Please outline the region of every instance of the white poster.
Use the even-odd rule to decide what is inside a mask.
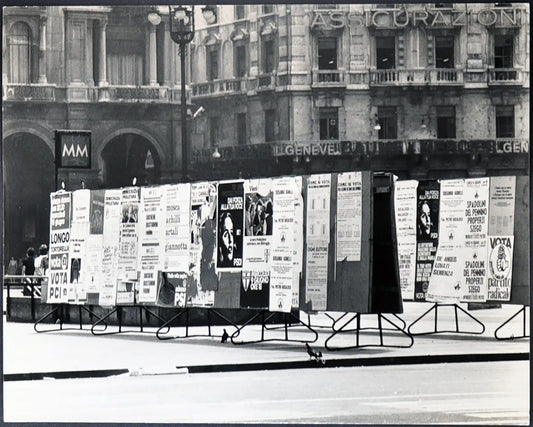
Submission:
[[[86,242],[89,235],[90,223],[90,190],[83,189],[72,192],[72,218],[69,255],[70,281],[68,289],[68,302],[76,304],[85,303],[87,299],[87,285],[86,281],[87,275]]]
[[[295,192],[294,193],[294,222],[293,263],[292,297],[292,308],[299,308],[299,292],[300,280],[303,269],[304,228],[303,223],[304,207],[302,191],[302,177],[294,177]]]
[[[488,277],[487,286],[488,290],[487,299],[499,301],[510,301],[511,293],[513,254],[514,239],[513,236],[489,236],[488,263]]]
[[[90,204],[90,231],[86,241],[86,274],[87,292],[91,294],[88,299],[88,304],[98,304],[99,294],[103,279],[102,272],[103,244],[104,201],[105,194],[105,190],[91,190],[90,195],[91,199]]]
[[[466,205],[464,213],[465,221],[465,232],[463,266],[463,273],[465,286],[462,292],[461,301],[468,302],[485,302],[487,294],[486,280],[488,272],[487,267],[487,243],[488,221],[489,178],[465,179],[465,193]]]
[[[336,261],[360,261],[361,255],[361,238],[362,216],[362,176],[361,172],[338,173],[337,197],[336,256]]]
[[[403,300],[414,300],[416,269],[416,247],[417,243],[416,234],[417,193],[418,181],[414,180],[408,180],[406,181],[396,181],[394,192],[395,217],[397,240],[398,261],[401,292]]]
[[[163,222],[164,232],[164,254],[163,271],[188,271],[189,267],[191,232],[191,226],[190,222],[191,214],[190,210],[191,202],[191,184],[185,183],[183,184],[175,184],[163,186],[165,195],[164,212],[165,218]]]
[[[269,311],[290,312],[292,303],[294,239],[294,219],[295,215],[294,204],[295,197],[294,194],[298,189],[293,177],[289,177],[273,179],[274,199],[274,228],[272,240],[271,283],[270,282]]]
[[[327,287],[328,265],[328,249],[327,244],[314,243],[316,244],[307,244],[306,273],[306,294],[305,299],[311,310],[327,310]]]
[[[119,279],[126,280],[137,280],[138,231],[139,199],[139,189],[136,187],[131,187],[127,188],[123,188],[121,202],[122,215],[120,227],[120,239],[118,265],[118,269]]]
[[[502,177],[490,177],[490,197],[488,234],[491,236],[512,236],[514,233],[514,212],[516,185],[516,176]]]
[[[164,224],[166,217],[163,208],[165,204],[164,197],[166,195],[164,187],[158,186],[152,187],[142,187],[140,194],[141,201],[139,209],[138,236],[138,242],[139,289],[138,300],[139,303],[150,303],[155,304],[158,292],[158,273],[161,269],[164,253],[164,247],[165,241],[163,237],[165,230]]]
[[[123,191],[119,189],[105,190],[104,215],[103,236],[102,274],[103,280],[100,290],[99,305],[106,307],[114,306],[116,301],[118,270],[118,262],[120,231],[120,227],[122,216],[121,199]]]
[[[70,271],[68,260],[70,245],[71,205],[71,192],[60,191],[50,194],[51,211],[50,220],[49,269],[48,270],[48,290],[47,295],[43,294],[43,301],[50,303],[64,303],[68,302],[67,292],[70,278]]]
[[[439,227],[439,235],[438,246],[432,272],[430,277],[426,300],[434,302],[447,303],[458,303],[465,287],[462,261],[460,256],[465,239],[465,217],[466,201],[464,192],[465,182],[462,178],[455,180],[442,180],[440,188]]]

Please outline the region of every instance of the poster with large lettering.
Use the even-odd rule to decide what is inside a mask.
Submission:
[[[162,222],[164,230],[164,250],[163,271],[188,271],[189,266],[191,231],[190,206],[191,188],[191,184],[188,183],[163,185],[164,214],[165,218]]]
[[[90,228],[86,243],[86,261],[87,304],[98,304],[100,288],[103,280],[102,271],[103,243],[105,190],[90,190]]]
[[[511,295],[512,269],[513,262],[514,234],[514,216],[516,185],[516,177],[490,177],[488,243],[487,265],[488,263],[487,296],[487,300],[506,301],[510,301]]]
[[[466,201],[464,192],[465,182],[463,179],[441,181],[439,220],[439,238],[437,251],[429,283],[426,301],[445,303],[459,303],[465,284],[462,270],[461,253],[465,238],[465,215]]]
[[[417,244],[415,290],[415,301],[425,301],[430,278],[437,249],[439,232],[438,233],[439,217],[439,200],[440,192],[439,183],[435,180],[420,181],[417,190]]]
[[[103,237],[102,268],[102,284],[100,291],[99,305],[106,307],[114,306],[116,301],[118,273],[118,262],[120,234],[120,228],[122,217],[122,208],[121,203],[122,193],[122,189],[105,190]]]
[[[243,182],[245,203],[244,212],[244,242],[242,274],[242,285],[240,291],[240,307],[247,308],[267,308],[269,304],[270,276],[270,266],[272,254],[271,243],[274,217],[272,179],[266,178],[262,179],[247,180]]]
[[[360,261],[361,257],[361,235],[362,213],[362,176],[361,172],[347,172],[338,174],[337,195],[337,214],[336,237],[336,261]]]
[[[418,181],[414,180],[408,180],[404,181],[396,181],[394,193],[395,213],[399,273],[401,293],[403,300],[413,300],[415,291],[416,258],[417,236],[417,193]]]
[[[72,217],[70,243],[69,257],[70,277],[68,292],[68,303],[83,304],[87,301],[87,271],[86,242],[89,235],[90,227],[90,190],[83,189],[72,192]]]
[[[241,271],[243,262],[244,192],[243,181],[219,182],[218,189],[217,230],[217,271]]]
[[[306,227],[307,244],[306,251],[306,274],[305,299],[306,305],[311,310],[326,310],[327,306],[328,249],[330,234],[330,208],[331,186],[331,174],[318,174],[307,177],[307,194]]]
[[[188,273],[183,271],[175,272],[159,271],[157,276],[158,284],[158,292],[157,305],[165,307],[178,307],[182,308],[186,306],[186,297],[187,289]]]
[[[290,312],[292,303],[293,273],[294,264],[293,260],[294,252],[294,219],[295,215],[294,202],[295,198],[294,193],[298,190],[297,185],[293,177],[282,177],[273,180],[274,199],[274,214],[272,244],[271,275],[271,282],[269,298],[269,311]]]
[[[137,258],[138,252],[138,233],[139,211],[139,188],[135,187],[122,188],[121,208],[122,214],[120,228],[120,242],[119,247],[118,270],[119,280],[117,290],[117,304],[132,304],[135,300],[136,285],[138,278]]]
[[[465,193],[466,205],[464,213],[465,221],[465,236],[463,254],[463,273],[465,286],[462,292],[461,301],[470,302],[482,302],[486,300],[487,294],[487,242],[488,224],[489,178],[465,179]]]
[[[156,303],[158,292],[158,271],[160,271],[163,263],[165,243],[164,235],[165,231],[164,225],[166,218],[164,209],[166,192],[164,187],[160,186],[142,187],[140,193],[139,219],[138,226],[138,248],[139,286],[138,303]]]
[[[71,192],[59,191],[50,194],[50,213],[51,211],[50,224],[49,265],[48,274],[48,292],[42,295],[44,302],[51,303],[66,303],[68,299],[67,295],[68,285],[70,281],[70,271],[68,260],[70,245],[71,205]]]
[[[189,267],[189,274],[187,290],[187,306],[210,307],[214,305],[215,292],[218,285],[218,280],[216,272],[216,219],[218,188],[218,182],[200,182],[191,184],[190,198],[191,208],[190,222],[191,232]]]
[[[299,308],[300,282],[303,269],[304,228],[303,218],[304,212],[304,207],[302,191],[302,177],[298,176],[293,177],[295,186],[294,199],[294,222],[293,226],[294,230],[293,247],[293,269],[292,292],[292,308]]]

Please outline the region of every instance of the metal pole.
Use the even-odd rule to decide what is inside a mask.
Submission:
[[[188,181],[188,152],[187,129],[187,122],[186,124],[187,116],[186,91],[185,72],[185,68],[186,42],[181,40],[180,47],[181,75],[181,126],[182,154],[182,171],[183,181],[186,182]]]

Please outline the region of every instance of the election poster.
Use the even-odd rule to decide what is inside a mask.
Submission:
[[[191,233],[190,242],[189,273],[187,289],[187,306],[210,307],[214,305],[214,298],[218,283],[216,271],[216,214],[218,186],[218,182],[200,182],[191,184],[190,195],[190,223]]]
[[[440,192],[438,180],[430,180],[428,181],[420,181],[417,190],[417,246],[416,265],[415,288],[415,301],[425,301],[430,278],[437,249],[439,232],[438,233],[439,217],[439,200]]]
[[[331,174],[316,174],[308,177],[307,182],[306,237],[307,235],[306,248],[306,276],[305,297],[306,305],[312,310],[326,310],[327,306],[328,249],[330,234],[330,209],[331,187]]]
[[[242,273],[242,284],[240,292],[240,307],[247,308],[267,308],[269,303],[270,275],[270,265],[272,254],[271,242],[274,217],[272,179],[261,179],[247,180],[243,182],[245,203],[244,212],[244,235],[243,240],[244,244]]]
[[[177,307],[184,308],[186,305],[186,299],[187,287],[188,273],[183,271],[173,272],[159,271],[157,276],[158,284],[159,282],[158,290],[157,305],[165,307]]]
[[[463,254],[463,273],[465,286],[462,292],[461,302],[485,302],[487,295],[487,242],[488,224],[489,178],[473,178],[465,180],[465,194],[466,204],[464,212],[465,222],[465,236]]]
[[[50,194],[50,232],[49,257],[48,282],[48,290],[47,295],[43,294],[45,303],[65,303],[68,301],[67,292],[70,281],[70,270],[68,261],[70,246],[71,206],[71,192],[59,191]]]
[[[226,181],[224,182],[219,182],[218,189],[217,232],[217,262],[216,266],[218,271],[241,271],[243,261],[244,195],[243,181]]]
[[[297,176],[293,177],[295,188],[294,195],[294,221],[293,225],[294,231],[293,236],[293,261],[292,298],[292,308],[299,308],[299,301],[300,283],[303,267],[304,228],[303,222],[304,208],[302,189],[302,177]]]
[[[142,187],[140,193],[139,219],[138,226],[138,257],[139,277],[138,288],[139,286],[138,303],[155,303],[157,299],[158,273],[161,269],[163,261],[165,244],[164,235],[165,230],[164,225],[166,218],[163,208],[165,201],[164,197],[166,194],[164,186],[156,186],[152,187]]]
[[[163,264],[162,271],[188,271],[189,267],[190,247],[191,241],[190,206],[191,184],[187,183],[181,184],[176,184],[166,185],[162,187],[162,196],[164,201],[162,205],[164,208],[164,219],[162,223],[164,247]]]
[[[103,280],[102,271],[103,248],[104,216],[105,190],[90,190],[90,228],[86,243],[86,257],[87,261],[86,265],[87,299],[87,304],[98,304],[100,288]]]
[[[137,266],[138,242],[139,200],[139,188],[135,187],[122,188],[121,208],[120,241],[119,250],[118,267],[119,279],[133,280],[136,281],[138,277]]]
[[[438,247],[427,293],[427,301],[443,303],[459,303],[465,284],[462,272],[461,253],[465,238],[465,215],[466,201],[464,192],[465,182],[462,178],[455,180],[442,180],[440,188],[439,231]]]
[[[72,192],[72,216],[69,257],[70,279],[68,290],[68,303],[83,304],[87,301],[87,269],[86,244],[90,228],[90,190],[83,189]]]
[[[118,189],[113,189],[109,190],[105,190],[104,209],[103,238],[102,263],[102,284],[100,288],[100,292],[99,305],[106,307],[114,306],[116,302],[117,285],[118,275],[118,262],[120,231],[120,227],[122,216],[122,209],[121,204],[122,190]]]
[[[395,220],[396,226],[399,275],[401,292],[403,300],[414,300],[415,287],[417,232],[416,218],[417,206],[417,193],[418,181],[414,180],[407,180],[405,181],[396,181],[394,191]]]
[[[488,234],[492,236],[512,236],[514,233],[514,215],[516,184],[516,176],[499,176],[490,178],[490,196]]]
[[[290,312],[292,303],[293,271],[294,219],[295,215],[294,202],[295,198],[294,194],[297,190],[297,185],[292,177],[285,177],[273,179],[274,201],[274,210],[275,214],[273,224],[272,247],[271,270],[271,281],[269,297],[269,311]]]
[[[336,259],[338,262],[343,261],[360,261],[361,257],[361,237],[362,215],[362,176],[361,172],[338,173],[337,196],[336,246]]]

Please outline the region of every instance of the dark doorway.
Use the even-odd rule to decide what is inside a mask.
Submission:
[[[102,153],[102,157],[104,162],[104,188],[114,188],[132,185],[133,178],[137,177],[137,185],[147,185],[158,184],[160,179],[160,160],[155,149],[144,137],[134,134],[125,134],[116,137],[107,144]]]
[[[37,250],[40,244],[49,242],[50,193],[54,190],[54,161],[52,152],[43,140],[34,135],[26,133],[18,133],[3,140],[3,161],[4,219],[4,262],[6,266],[12,256],[16,259],[23,258],[28,247],[32,246]]]

